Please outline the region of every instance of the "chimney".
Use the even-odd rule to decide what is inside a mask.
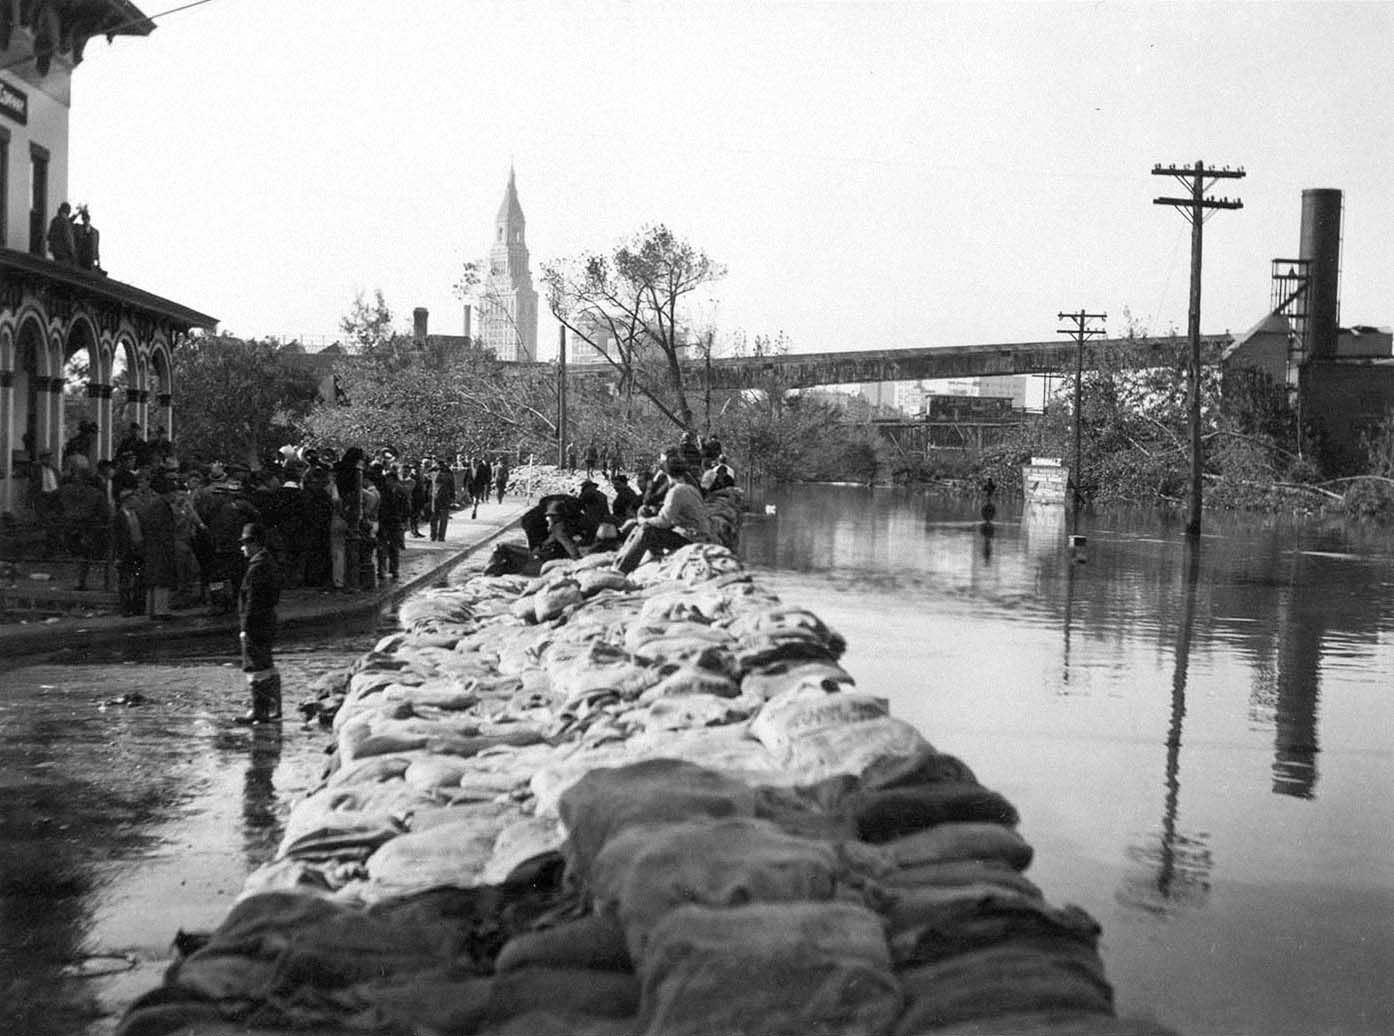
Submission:
[[[463,335],[468,342],[471,338],[471,324],[472,308],[468,303],[463,306]]]
[[[428,309],[424,307],[416,307],[413,311],[413,336],[415,344],[419,347],[424,346],[427,338],[428,318]]]
[[[1305,344],[1308,356],[1327,357],[1334,355],[1338,333],[1340,257],[1342,220],[1342,192],[1337,189],[1306,189],[1302,193],[1302,216],[1299,258],[1309,261],[1307,340]]]

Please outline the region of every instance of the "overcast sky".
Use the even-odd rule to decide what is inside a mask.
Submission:
[[[1243,199],[1243,211],[1216,213],[1205,225],[1203,331],[1243,330],[1269,307],[1269,259],[1297,253],[1302,189],[1328,186],[1345,191],[1342,323],[1394,324],[1394,79],[1389,68],[1394,4],[1292,3],[671,3],[582,0],[215,0],[161,19],[151,37],[91,42],[73,80],[70,199],[90,203],[110,275],[216,316],[236,335],[332,335],[357,293],[381,288],[404,330],[416,305],[429,308],[433,332],[460,333],[460,303],[449,291],[463,262],[485,254],[511,162],[515,165],[535,278],[544,260],[607,247],[651,222],[664,222],[730,268],[706,317],[724,332],[787,333],[797,351],[949,345],[1055,339],[1059,310],[1108,312],[1110,332],[1122,332],[1124,307],[1153,332],[1186,327],[1190,228],[1180,213],[1151,201],[1182,187],[1149,171],[1158,162],[1245,166],[1247,179],[1222,182],[1213,193]],[[556,331],[544,313],[541,352],[553,352]],[[180,0],[140,0],[155,16]]]

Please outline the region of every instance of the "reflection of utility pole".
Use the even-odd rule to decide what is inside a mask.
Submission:
[[[1201,527],[1202,457],[1200,414],[1200,315],[1202,248],[1202,230],[1205,209],[1242,209],[1242,201],[1225,198],[1215,199],[1205,197],[1205,193],[1217,179],[1241,178],[1246,175],[1242,167],[1233,170],[1226,166],[1220,169],[1208,168],[1199,160],[1191,167],[1155,165],[1151,174],[1172,176],[1190,190],[1188,198],[1157,197],[1153,204],[1172,205],[1191,222],[1192,232],[1189,331],[1191,349],[1190,374],[1191,489],[1188,521],[1186,528],[1188,536],[1199,536]]]
[[[1073,442],[1074,455],[1073,484],[1073,521],[1077,532],[1079,511],[1082,504],[1082,457],[1081,438],[1082,416],[1082,379],[1084,344],[1086,338],[1103,334],[1105,329],[1088,327],[1089,320],[1106,320],[1106,314],[1092,314],[1082,310],[1072,313],[1058,313],[1058,320],[1069,319],[1074,323],[1074,327],[1057,329],[1058,333],[1069,334],[1074,337],[1077,345],[1077,357],[1074,386],[1074,413]]]
[[[557,464],[559,470],[566,466],[567,427],[567,381],[566,358],[566,325],[559,325],[558,359],[558,412],[557,427],[558,441]]]
[[[1129,847],[1128,857],[1147,868],[1144,874],[1126,875],[1116,897],[1120,902],[1162,915],[1181,905],[1200,905],[1208,897],[1213,860],[1203,836],[1187,836],[1179,824],[1179,762],[1186,705],[1187,682],[1200,566],[1199,544],[1189,539],[1185,546],[1186,562],[1183,576],[1182,597],[1172,677],[1171,714],[1166,738],[1165,793],[1161,830],[1155,841]]]

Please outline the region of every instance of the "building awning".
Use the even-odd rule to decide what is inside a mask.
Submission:
[[[22,285],[27,282],[46,287],[75,300],[87,301],[99,307],[131,310],[146,317],[166,321],[178,331],[186,333],[194,327],[214,331],[218,323],[217,318],[139,288],[87,270],[54,262],[23,251],[0,248],[0,284],[14,282]]]

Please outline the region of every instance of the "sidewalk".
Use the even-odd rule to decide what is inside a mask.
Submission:
[[[438,578],[469,555],[508,533],[531,504],[527,499],[507,496],[502,504],[492,502],[481,506],[478,519],[470,519],[468,509],[452,513],[445,543],[407,537],[407,549],[402,553],[398,579],[382,582],[374,589],[351,593],[303,589],[284,590],[278,609],[280,631],[318,624],[337,617],[369,616]],[[225,635],[235,638],[238,626],[237,614],[211,616],[200,606],[165,620],[107,615],[0,624],[0,663],[24,656],[79,652],[93,647],[150,640]]]

